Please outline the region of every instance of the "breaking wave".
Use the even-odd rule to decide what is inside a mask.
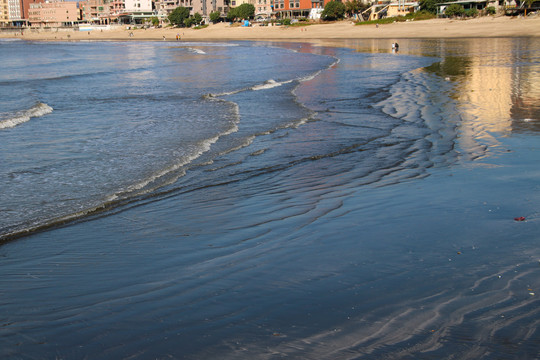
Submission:
[[[12,128],[28,121],[32,118],[40,117],[48,114],[52,112],[53,108],[48,105],[44,103],[39,102],[30,108],[25,110],[19,111],[14,114],[6,114],[0,115],[0,129]]]

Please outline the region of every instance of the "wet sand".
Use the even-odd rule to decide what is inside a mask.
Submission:
[[[256,23],[251,27],[232,26],[227,23],[220,23],[201,29],[166,28],[160,29],[129,29],[125,26],[117,26],[108,30],[78,31],[60,32],[55,31],[35,30],[25,31],[23,35],[5,34],[0,34],[0,37],[12,37],[33,40],[128,40],[136,41],[147,40],[176,40],[176,34],[180,35],[182,41],[199,40],[290,40],[313,41],[324,39],[361,39],[376,38],[380,39],[449,38],[536,37],[540,37],[540,16],[518,17],[500,17],[484,17],[466,20],[436,19],[421,21],[395,23],[376,26],[372,25],[355,25],[349,21],[344,21],[328,24],[317,24],[303,27],[285,26],[260,26]]]

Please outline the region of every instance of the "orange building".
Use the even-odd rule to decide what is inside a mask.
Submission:
[[[273,12],[277,17],[286,18],[305,17],[309,17],[313,9],[323,9],[326,4],[332,0],[272,0],[272,4],[271,4]]]

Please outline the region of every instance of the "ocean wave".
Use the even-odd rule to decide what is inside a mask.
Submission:
[[[11,128],[28,121],[32,118],[40,117],[48,114],[52,112],[53,108],[48,105],[44,103],[39,102],[30,108],[25,110],[19,111],[14,114],[10,115],[8,114],[0,117],[0,129]]]
[[[287,84],[293,81],[294,80],[290,80],[282,82],[278,82],[272,79],[271,79],[269,80],[268,80],[262,84],[259,84],[252,87],[251,89],[256,91],[260,90],[264,90],[273,88],[281,86],[285,84]]]
[[[188,48],[191,52],[202,55],[206,55],[206,51],[205,53],[203,50],[195,48]]]

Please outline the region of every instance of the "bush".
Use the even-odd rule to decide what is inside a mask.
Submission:
[[[470,8],[472,9],[468,9],[465,11],[465,15],[468,17],[474,17],[478,16],[478,10],[475,8]]]
[[[463,7],[463,6],[454,3],[450,5],[446,8],[445,13],[448,17],[454,17],[461,16],[463,15],[465,11]]]
[[[196,23],[195,22],[195,21],[193,17],[190,17],[186,19],[185,18],[184,23],[185,27],[189,28]]]
[[[496,8],[492,6],[490,6],[485,9],[487,14],[490,15],[495,15],[496,13]]]
[[[201,24],[202,20],[203,20],[202,16],[198,13],[193,14],[194,24],[198,25]]]
[[[291,20],[290,18],[286,18],[281,21],[282,25],[286,25],[287,26],[291,25]]]
[[[334,0],[335,1],[331,1],[326,4],[322,13],[321,15],[321,19],[330,21],[343,19],[346,11],[346,7],[345,6],[342,2]]]
[[[221,15],[219,11],[213,11],[215,12],[211,12],[209,16],[212,23],[216,23],[219,22]]]

